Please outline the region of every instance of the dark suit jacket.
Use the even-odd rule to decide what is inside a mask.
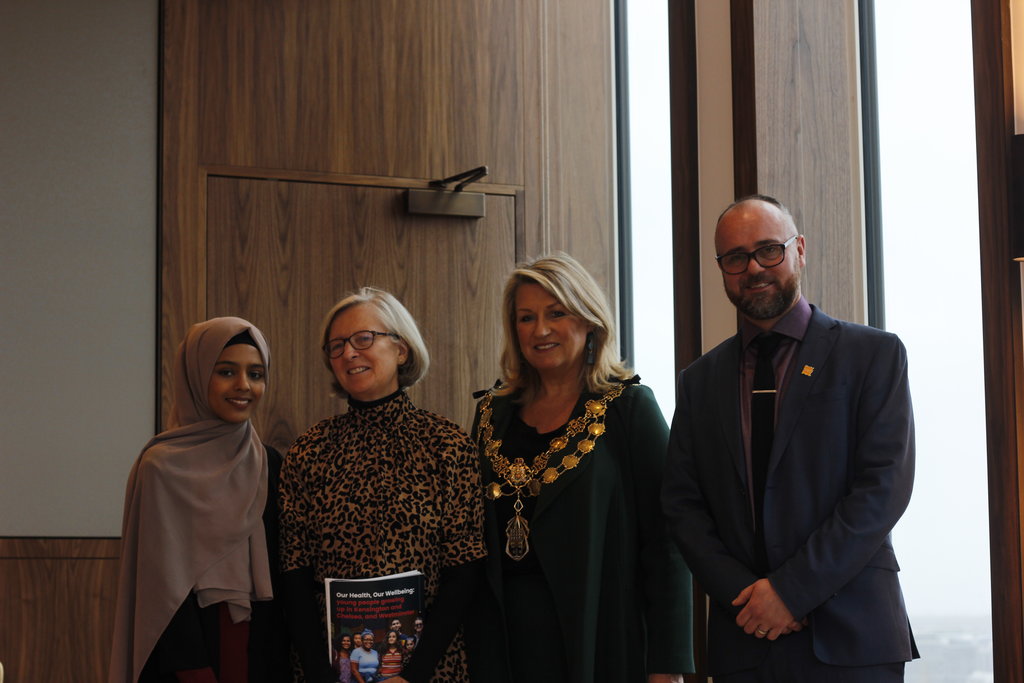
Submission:
[[[899,584],[890,532],[910,501],[914,469],[914,433],[905,348],[895,335],[860,325],[834,320],[815,308],[806,335],[792,362],[792,373],[779,407],[764,500],[764,522],[771,583],[796,618],[808,617],[816,656],[825,663],[852,667],[907,660],[917,655]],[[740,421],[739,371],[742,345],[738,334],[701,357],[679,375],[676,411],[672,427],[663,502],[674,536],[697,579],[710,596],[709,651],[711,674],[725,674],[758,665],[764,657],[770,642],[744,633],[734,622],[738,610],[729,604],[742,589],[760,578],[754,571],[754,538]]]

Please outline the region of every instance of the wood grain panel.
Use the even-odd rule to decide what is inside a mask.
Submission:
[[[4,560],[0,561],[0,612],[3,622],[3,628],[0,632],[0,648],[4,654],[5,674],[12,680],[28,680],[36,676],[37,672],[45,678],[52,678],[53,672],[45,654],[52,646],[56,624],[52,583],[44,578],[51,574],[46,560]],[[38,671],[43,666],[47,671]]]
[[[199,43],[203,131],[201,145],[203,162],[248,166],[436,179],[486,163],[495,182],[520,185],[524,182],[521,149],[523,144],[521,26],[518,0],[432,0],[420,3],[397,0],[310,0],[268,1],[235,0],[202,4]]]
[[[1024,498],[1021,494],[1024,465],[1024,333],[1022,325],[1021,267],[1010,259],[1023,255],[1012,252],[1012,223],[1024,221],[1024,216],[1013,216],[1011,194],[1011,143],[1013,126],[1009,3],[1005,0],[972,0],[972,14],[978,165],[978,192],[988,472],[993,633],[993,668],[997,683],[1021,683],[1024,679],[1024,565],[1022,561],[1024,518]]]
[[[401,192],[393,189],[211,177],[210,182],[209,315],[242,315],[257,324],[269,337],[272,358],[271,385],[257,421],[262,437],[277,447],[287,448],[295,437],[316,421],[343,410],[343,403],[329,394],[330,375],[322,363],[317,337],[324,313],[345,294],[364,284],[380,287],[396,294],[418,321],[432,359],[428,377],[410,393],[418,404],[469,426],[474,404],[470,392],[491,385],[497,376],[497,359],[500,346],[500,296],[505,277],[514,264],[514,197],[487,197],[487,219],[478,220],[406,215]]]
[[[99,683],[106,680],[115,605],[118,564],[116,539],[0,539],[0,656],[4,661],[6,681],[78,681]]]
[[[268,177],[320,176],[324,182],[344,182],[341,178],[393,178],[393,184],[409,186],[482,164],[490,166],[489,194],[516,193],[516,257],[521,260],[559,247],[579,257],[615,299],[615,243],[610,4],[601,0],[428,0],[412,3],[395,0],[227,0],[215,3],[185,0],[163,4],[161,267],[161,414],[166,417],[170,402],[170,365],[177,344],[188,325],[214,314],[206,309],[206,175],[227,167],[229,175]]]
[[[160,327],[158,365],[160,373],[158,411],[158,424],[163,424],[169,410],[172,387],[171,368],[176,348],[188,326],[205,318],[205,174],[200,170],[198,150],[199,108],[197,43],[199,18],[195,2],[161,2],[162,19],[161,70],[161,119],[159,249],[158,316]]]
[[[862,183],[860,139],[856,15],[855,0],[836,2],[802,2],[798,0],[782,0],[771,3],[754,3],[754,48],[757,115],[757,190],[778,197],[792,209],[798,228],[807,235],[808,263],[802,288],[808,299],[835,317],[865,323],[866,311]]]
[[[614,144],[615,137],[611,3],[591,0],[559,0],[542,3],[542,26],[546,28],[545,44],[541,47],[544,58],[541,85],[543,92],[541,124],[546,165],[546,218],[549,222],[542,236],[545,242],[526,244],[526,256],[536,256],[546,250],[561,250],[575,256],[608,292],[613,311],[617,311],[617,261]]]

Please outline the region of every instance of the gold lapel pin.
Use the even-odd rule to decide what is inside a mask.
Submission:
[[[813,367],[809,365],[805,365],[802,370],[802,375],[810,377],[813,373],[814,372],[814,368]]]

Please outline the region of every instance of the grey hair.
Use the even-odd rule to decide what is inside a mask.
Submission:
[[[363,287],[341,299],[327,313],[322,324],[320,338],[320,347],[324,363],[333,378],[332,387],[339,396],[347,399],[347,395],[334,375],[330,360],[324,348],[329,340],[330,329],[335,319],[345,311],[359,305],[367,305],[373,308],[379,316],[386,332],[397,334],[408,351],[407,359],[398,369],[398,383],[400,388],[406,388],[414,385],[425,376],[429,367],[429,354],[413,317],[397,298],[386,291],[372,287]]]

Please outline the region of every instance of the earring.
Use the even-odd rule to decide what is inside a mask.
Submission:
[[[586,364],[593,365],[595,362],[594,333],[591,331],[586,334],[585,351],[586,351],[585,360]]]

